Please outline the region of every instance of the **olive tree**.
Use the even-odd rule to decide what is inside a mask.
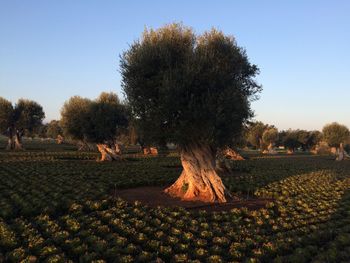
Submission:
[[[337,149],[337,156],[336,160],[340,161],[344,159],[344,155],[345,155],[343,144],[349,139],[350,133],[348,128],[344,125],[338,124],[340,123],[333,122],[333,123],[325,125],[322,130],[324,139],[328,144],[329,146],[338,148]]]
[[[275,143],[278,139],[278,131],[276,128],[272,127],[265,130],[262,136],[262,140],[265,146],[266,144],[267,146],[267,153],[275,153],[274,149],[273,148]]]
[[[160,145],[165,138],[167,142],[176,144],[180,152],[183,170],[177,181],[164,191],[172,196],[181,198],[185,200],[199,200],[207,202],[226,202],[227,191],[215,169],[215,157],[217,149],[231,143],[235,136],[241,133],[242,125],[253,115],[250,106],[250,102],[261,89],[254,78],[258,72],[258,68],[249,62],[245,50],[238,46],[233,37],[227,36],[221,32],[214,29],[201,35],[195,35],[191,29],[178,24],[171,24],[156,30],[145,30],[141,38],[133,43],[127,51],[121,57],[122,86],[127,98],[128,103],[147,143]]]
[[[101,154],[101,161],[110,161],[120,159],[120,149],[116,141],[119,134],[121,132],[127,127],[127,113],[126,108],[120,101],[116,94],[103,92],[96,100],[91,100],[75,96],[66,102],[63,107],[61,113],[61,121],[64,133],[71,137],[72,139],[84,141],[86,143],[94,143]]]
[[[23,149],[22,142],[22,138],[25,133],[32,134],[36,129],[40,127],[45,116],[42,106],[36,102],[31,100],[23,99],[19,99],[17,103],[14,105],[9,101],[5,99],[0,97],[0,131],[8,137],[8,144],[7,149],[11,150],[14,149]]]
[[[250,123],[247,129],[247,142],[252,146],[257,149],[260,149],[260,151],[263,147],[263,142],[262,137],[265,130],[269,128],[269,125],[263,123],[259,121],[260,122],[254,122]]]
[[[51,120],[47,125],[46,133],[47,137],[51,138],[56,139],[58,144],[61,144],[63,141],[63,131],[59,121],[57,120]]]

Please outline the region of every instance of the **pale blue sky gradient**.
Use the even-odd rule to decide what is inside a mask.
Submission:
[[[142,32],[145,26],[157,28],[167,23],[179,22],[192,27],[199,33],[212,27],[216,27],[235,37],[239,45],[245,47],[252,63],[257,64],[261,71],[258,80],[264,87],[260,100],[252,104],[257,119],[275,125],[280,129],[294,128],[321,129],[325,123],[337,121],[350,127],[350,83],[350,1],[277,1],[232,1],[177,0],[171,1],[99,1],[77,0],[73,1],[35,0],[30,1],[0,0],[0,95],[14,102],[21,97],[32,99],[43,105],[48,120],[59,118],[59,111],[64,102],[73,95],[94,98],[102,91],[114,91],[121,95],[119,67],[119,56]]]

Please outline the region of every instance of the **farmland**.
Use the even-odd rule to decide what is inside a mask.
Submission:
[[[128,203],[114,195],[121,189],[142,186],[165,186],[171,184],[182,170],[178,156],[144,157],[131,154],[126,156],[124,161],[101,163],[96,162],[97,153],[77,152],[68,145],[61,146],[34,142],[28,144],[28,151],[12,152],[1,151],[0,158],[0,261],[13,262],[77,262],[147,262],[158,259],[167,262],[294,262],[347,262],[350,258],[350,161],[336,162],[329,156],[296,155],[292,156],[281,155],[272,157],[252,156],[249,160],[230,163],[233,173],[223,178],[226,187],[243,199],[262,197],[271,199],[264,209],[250,210],[243,207],[220,212],[211,212],[172,207],[148,207],[139,202]]]

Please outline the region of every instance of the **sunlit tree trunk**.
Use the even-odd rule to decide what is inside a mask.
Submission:
[[[144,147],[143,150],[144,155],[158,155],[158,149],[155,147]]]
[[[58,135],[56,139],[57,144],[62,144],[64,141],[64,137],[60,135]]]
[[[120,160],[121,158],[121,151],[117,152],[116,150],[116,146],[105,143],[106,144],[97,144],[97,148],[100,153],[101,153],[101,157],[100,161],[107,161]]]
[[[21,150],[23,149],[22,140],[23,132],[18,130],[16,130],[15,137],[15,149],[17,150]]]
[[[244,158],[238,153],[231,148],[229,147],[228,147],[224,149],[221,154],[222,154],[224,158],[231,160],[240,161],[240,160],[244,160]]]
[[[165,190],[165,192],[174,197],[178,197],[183,200],[192,201],[196,200],[206,202],[218,202],[222,203],[227,201],[224,195],[228,193],[221,179],[216,172],[215,152],[208,146],[196,146],[194,147],[190,147],[181,150],[181,161],[183,168],[183,170],[180,176],[174,184]]]
[[[342,144],[341,142],[339,148],[337,148],[336,155],[336,161],[342,161],[344,159],[345,155],[345,151],[343,146],[343,142]]]
[[[13,136],[11,135],[12,136],[8,136],[8,143],[6,149],[9,150],[13,150],[15,147],[15,141]]]

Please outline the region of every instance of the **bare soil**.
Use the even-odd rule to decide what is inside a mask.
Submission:
[[[135,201],[139,201],[144,204],[151,207],[155,207],[159,206],[164,207],[182,207],[188,210],[196,211],[197,210],[205,210],[209,212],[220,211],[228,211],[234,208],[238,208],[245,207],[251,210],[257,210],[265,207],[267,203],[272,201],[272,199],[264,198],[254,198],[244,199],[236,197],[227,200],[227,203],[214,203],[214,204],[197,201],[183,201],[180,199],[171,197],[163,192],[166,187],[155,187],[147,186],[145,187],[141,187],[118,190],[113,195],[121,198],[131,203]]]

